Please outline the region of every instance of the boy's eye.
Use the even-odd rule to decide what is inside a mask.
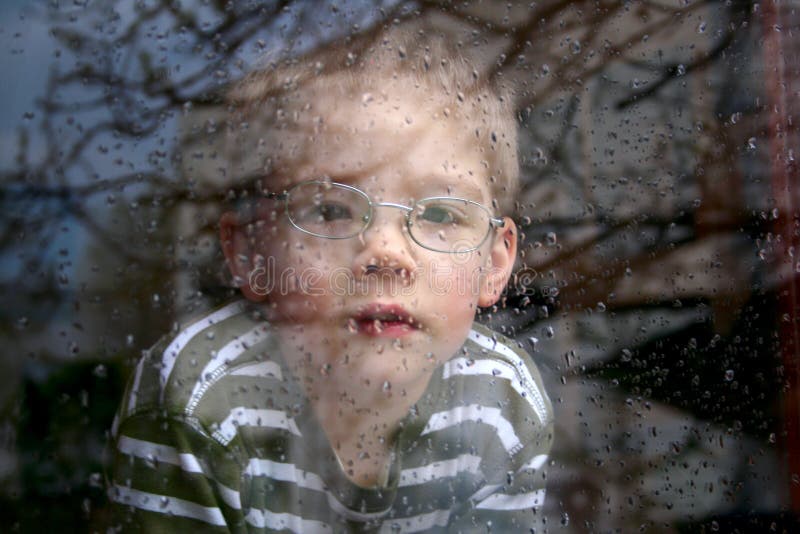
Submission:
[[[339,203],[329,202],[325,202],[314,205],[308,212],[308,218],[317,221],[324,221],[326,222],[338,220],[349,220],[353,218],[350,207]]]
[[[437,203],[436,205],[428,205],[420,206],[420,212],[417,216],[426,222],[441,224],[460,224],[463,220],[463,216],[454,207]]]

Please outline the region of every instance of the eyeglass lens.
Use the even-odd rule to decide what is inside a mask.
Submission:
[[[363,230],[370,220],[372,207],[368,197],[358,190],[337,184],[321,182],[310,182],[297,185],[289,191],[287,202],[287,212],[291,222],[300,229],[316,236],[341,239],[355,236]],[[459,252],[479,246],[485,238],[489,230],[489,215],[480,205],[464,200],[452,198],[429,198],[416,203],[408,214],[408,229],[412,238],[423,247],[444,252]]]

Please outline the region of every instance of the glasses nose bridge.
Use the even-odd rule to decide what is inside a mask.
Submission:
[[[375,208],[381,207],[385,207],[399,209],[403,214],[403,218],[404,226],[407,225],[409,215],[413,211],[412,207],[397,203],[389,202],[376,202],[370,201],[371,214],[363,230],[366,231],[372,224],[376,218],[375,212],[376,212]]]

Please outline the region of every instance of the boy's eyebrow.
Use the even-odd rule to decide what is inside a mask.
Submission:
[[[437,189],[443,189],[442,195],[458,197],[462,197],[470,200],[474,200],[479,202],[483,202],[483,191],[473,183],[461,181],[455,181],[451,176],[435,175],[428,177],[435,183],[431,184]]]

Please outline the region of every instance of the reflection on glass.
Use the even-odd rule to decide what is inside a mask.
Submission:
[[[425,430],[433,416],[459,404],[482,406],[479,425],[497,413],[517,429],[509,367],[480,364],[505,345],[538,368],[553,404],[553,450],[531,483],[513,473],[494,494],[547,492],[522,530],[597,531],[796,531],[800,506],[800,408],[796,351],[797,211],[796,6],[785,2],[574,3],[404,2],[320,3],[152,1],[1,3],[5,82],[1,86],[0,278],[4,351],[0,364],[0,521],[14,531],[106,531],[132,510],[110,506],[106,487],[143,491],[154,512],[217,507],[226,522],[240,499],[243,529],[280,505],[288,514],[299,499],[322,499],[326,525],[340,517],[326,498],[329,493],[348,506],[377,486],[395,488],[392,517],[426,516],[434,523],[466,516],[454,510],[472,479],[476,493],[507,461],[502,443],[491,458]],[[363,190],[373,204],[367,225],[343,240],[322,239],[294,228],[278,195],[305,181],[336,182]],[[417,206],[422,198],[456,197],[478,203],[499,221],[488,225],[454,205]],[[506,284],[495,248],[510,227],[505,216],[515,221],[516,264]],[[281,502],[252,496],[267,479],[300,495]],[[347,219],[342,203],[311,213],[337,226]],[[441,492],[424,485],[452,467],[454,483]],[[146,488],[124,472],[166,475]],[[367,525],[423,529],[370,516]],[[279,481],[276,466],[293,463],[295,478]],[[469,498],[479,519],[487,513],[479,492]],[[206,450],[191,432],[207,433],[217,445]],[[402,472],[426,461],[437,462],[434,471]],[[358,513],[384,513],[379,498]],[[449,230],[472,227],[464,243]],[[450,503],[413,493],[422,487]],[[413,36],[405,44],[388,37],[396,32]],[[421,220],[432,230],[415,241]],[[146,416],[148,403],[169,409]],[[362,515],[334,529],[356,528]],[[191,340],[169,346],[193,327]],[[439,77],[450,68],[466,79]],[[423,392],[412,387],[431,372]],[[108,432],[123,397],[118,426]],[[478,229],[487,237],[471,251]],[[526,447],[539,438],[518,436]],[[403,441],[415,432],[427,440]]]
[[[231,90],[228,141],[231,147],[232,205],[220,216],[220,239],[227,267],[241,294],[231,302],[191,321],[155,346],[139,361],[112,431],[114,455],[109,491],[116,526],[144,530],[198,528],[314,531],[520,530],[543,524],[547,460],[553,439],[552,409],[536,365],[525,350],[511,340],[474,321],[477,310],[498,303],[515,264],[518,238],[515,223],[486,206],[510,206],[518,183],[515,121],[501,89],[475,76],[468,62],[439,38],[422,45],[411,32],[391,32],[344,70],[341,65],[351,48],[330,48],[290,65],[254,72]],[[257,181],[272,194],[235,193],[236,176],[257,174],[250,157],[264,138],[277,140],[263,150],[275,167]],[[338,291],[333,279],[344,273],[359,283],[359,291]],[[423,69],[430,56],[437,62],[429,73]],[[269,283],[289,275],[290,285]],[[286,89],[283,79],[297,80]]]

